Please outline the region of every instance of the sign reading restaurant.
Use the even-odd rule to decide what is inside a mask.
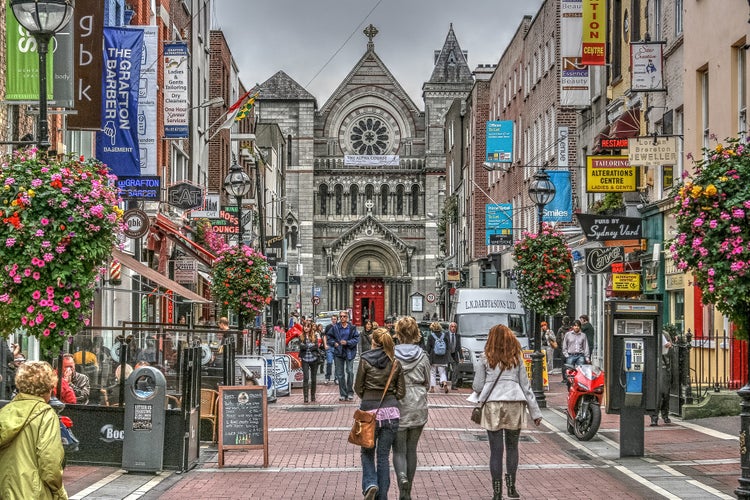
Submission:
[[[631,192],[636,191],[636,182],[635,167],[631,166],[627,156],[587,156],[587,179],[586,192]]]

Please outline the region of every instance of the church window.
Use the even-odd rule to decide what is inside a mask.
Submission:
[[[389,194],[389,188],[386,184],[381,187],[381,215],[388,215]]]
[[[343,187],[339,184],[337,184],[334,189],[335,207],[335,215],[342,215],[343,191]]]
[[[357,215],[358,203],[359,190],[357,185],[352,185],[350,188],[350,199],[351,215]]]
[[[390,135],[388,127],[382,119],[374,116],[359,118],[351,128],[349,137],[351,146],[357,154],[364,155],[382,155],[388,152],[390,144]]]
[[[416,184],[414,184],[411,189],[411,215],[419,215],[419,186]]]
[[[374,188],[372,184],[368,184],[365,188],[365,199],[368,200],[372,200],[374,197]]]
[[[327,213],[328,186],[326,184],[322,184],[319,188],[319,206],[321,215],[326,215]]]
[[[404,215],[404,185],[399,184],[396,189],[396,215]]]

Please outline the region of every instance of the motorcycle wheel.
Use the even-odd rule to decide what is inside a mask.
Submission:
[[[574,426],[574,435],[581,441],[589,441],[597,432],[601,422],[601,409],[599,405],[594,403],[590,405],[588,414],[586,419],[582,420],[576,420]]]
[[[574,425],[573,425],[568,416],[567,423],[567,430],[569,434],[574,435],[575,435],[575,430]]]

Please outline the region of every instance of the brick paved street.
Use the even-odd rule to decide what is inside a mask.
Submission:
[[[604,414],[600,432],[591,442],[582,443],[566,433],[564,417],[565,388],[554,376],[542,427],[523,431],[517,487],[523,498],[560,499],[732,498],[740,472],[737,432],[727,433],[729,429],[739,429],[739,417],[723,418],[720,432],[702,427],[698,421],[684,422],[675,417],[669,426],[645,427],[645,458],[619,459],[619,417]],[[199,466],[184,474],[130,475],[114,468],[71,466],[66,469],[65,482],[71,498],[181,499],[186,498],[230,499],[260,498],[279,499],[361,499],[359,449],[345,442],[355,403],[338,403],[338,391],[332,384],[318,389],[318,405],[302,404],[301,389],[269,406],[269,468],[262,468],[262,451],[225,452],[225,468],[218,469],[216,446],[204,445]],[[430,419],[419,445],[419,463],[412,498],[486,499],[492,497],[488,463],[488,447],[485,433],[469,421],[470,405],[465,399],[470,391],[463,389],[447,394],[430,394]],[[396,484],[392,482],[389,498],[398,498]]]

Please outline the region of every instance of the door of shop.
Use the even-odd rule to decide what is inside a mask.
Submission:
[[[362,326],[367,319],[374,321],[383,326],[385,317],[384,306],[384,283],[382,279],[366,278],[357,278],[354,283],[354,293],[353,316],[352,321],[357,327]]]

